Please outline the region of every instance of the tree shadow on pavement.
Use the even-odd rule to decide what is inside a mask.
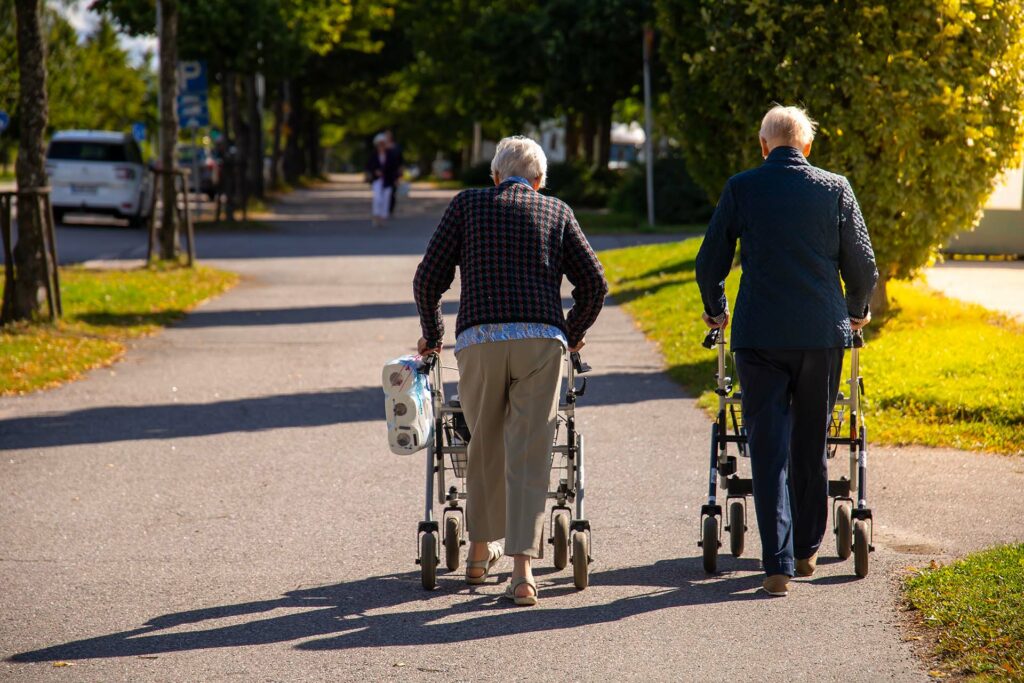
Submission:
[[[243,326],[288,325],[343,322],[410,317],[418,318],[418,311],[414,302],[404,303],[372,303],[347,305],[279,308],[273,309],[215,310],[200,310],[191,313],[175,327],[187,329],[220,326]],[[455,315],[458,310],[458,302],[446,301],[441,303],[444,315]]]
[[[75,641],[13,655],[7,661],[24,663],[63,660],[140,656],[221,647],[238,647],[296,641],[296,649],[311,651],[452,643],[606,623],[660,610],[725,602],[763,599],[755,590],[761,583],[761,574],[722,574],[710,578],[704,574],[700,557],[659,561],[653,565],[621,568],[592,574],[590,591],[579,596],[580,606],[563,606],[560,596],[575,593],[570,576],[540,577],[541,609],[515,609],[495,593],[482,593],[457,581],[442,578],[440,591],[426,594],[419,585],[419,573],[388,574],[339,584],[290,591],[278,599],[220,606],[160,616],[135,629]],[[630,595],[595,604],[589,600],[602,586],[635,587]],[[464,599],[424,610],[438,594],[451,593],[454,587]],[[755,571],[758,562],[749,559],[741,566]],[[203,623],[230,618],[230,625]],[[546,607],[545,596],[549,602],[559,601],[559,606]],[[270,615],[277,610],[290,610],[287,614]],[[451,617],[463,617],[454,622],[441,621]]]
[[[141,440],[169,439],[239,432],[255,432],[280,428],[317,427],[333,424],[385,420],[381,387],[361,387],[351,389],[253,397],[206,403],[180,403],[133,406],[111,406],[85,409],[66,413],[34,415],[0,421],[3,449],[22,449]]]

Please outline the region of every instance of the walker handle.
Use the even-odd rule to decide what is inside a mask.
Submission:
[[[721,334],[721,328],[710,328],[708,331],[702,343],[702,346],[707,349],[712,349],[715,344],[719,343],[719,339]]]
[[[588,372],[592,369],[588,364],[582,361],[579,352],[570,352],[570,359],[577,374],[584,374]]]

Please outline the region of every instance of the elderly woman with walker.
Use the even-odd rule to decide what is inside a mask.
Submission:
[[[462,407],[472,437],[468,445],[466,522],[469,538],[466,583],[483,584],[504,553],[514,558],[513,572],[504,596],[518,605],[537,605],[538,592],[530,561],[540,556],[550,464],[563,362],[566,351],[576,352],[584,345],[584,335],[600,313],[607,288],[602,268],[569,207],[559,199],[540,194],[548,166],[543,151],[535,141],[515,135],[499,142],[491,166],[494,188],[464,190],[452,200],[433,235],[415,275],[413,286],[423,334],[417,344],[420,354],[440,353],[444,328],[439,299],[453,282],[456,266],[460,272],[460,302],[456,325],[455,352],[460,373],[459,390]],[[565,275],[573,286],[573,309],[563,313],[560,284]],[[504,550],[496,541],[505,538]]]

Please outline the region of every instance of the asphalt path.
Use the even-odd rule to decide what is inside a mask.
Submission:
[[[1024,536],[1024,460],[941,449],[873,447],[870,458],[876,548],[868,578],[854,579],[852,561],[838,562],[829,538],[817,576],[795,581],[788,599],[763,595],[754,521],[744,557],[719,556],[720,574],[704,575],[697,545],[699,511],[707,486],[708,418],[663,372],[663,358],[611,300],[589,336],[585,356],[595,369],[576,416],[587,441],[588,507],[595,534],[591,586],[578,593],[569,571],[554,572],[549,559],[539,561],[540,607],[520,610],[499,599],[512,564],[503,560],[495,582],[472,588],[443,571],[436,592],[424,592],[413,559],[423,500],[424,458],[393,456],[386,447],[379,370],[386,360],[411,350],[419,332],[411,295],[411,273],[451,192],[415,189],[389,227],[373,231],[368,221],[369,193],[350,181],[293,193],[275,208],[275,230],[200,235],[200,257],[242,274],[240,285],[160,334],[134,343],[122,361],[59,389],[0,401],[0,678],[7,680],[187,681],[432,680],[648,680],[725,681],[927,681],[926,666],[901,628],[898,582],[909,568]],[[627,244],[629,238],[594,238],[598,249]],[[141,256],[131,245],[111,255],[125,260]],[[444,309],[453,319],[454,291]]]

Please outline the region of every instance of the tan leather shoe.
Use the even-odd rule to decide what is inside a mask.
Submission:
[[[775,574],[766,577],[763,583],[764,590],[770,595],[776,597],[784,597],[788,595],[788,584],[790,577],[784,574]]]
[[[816,564],[818,556],[816,551],[812,556],[806,559],[796,559],[795,566],[795,572],[798,577],[808,577],[813,575],[816,569]]]

